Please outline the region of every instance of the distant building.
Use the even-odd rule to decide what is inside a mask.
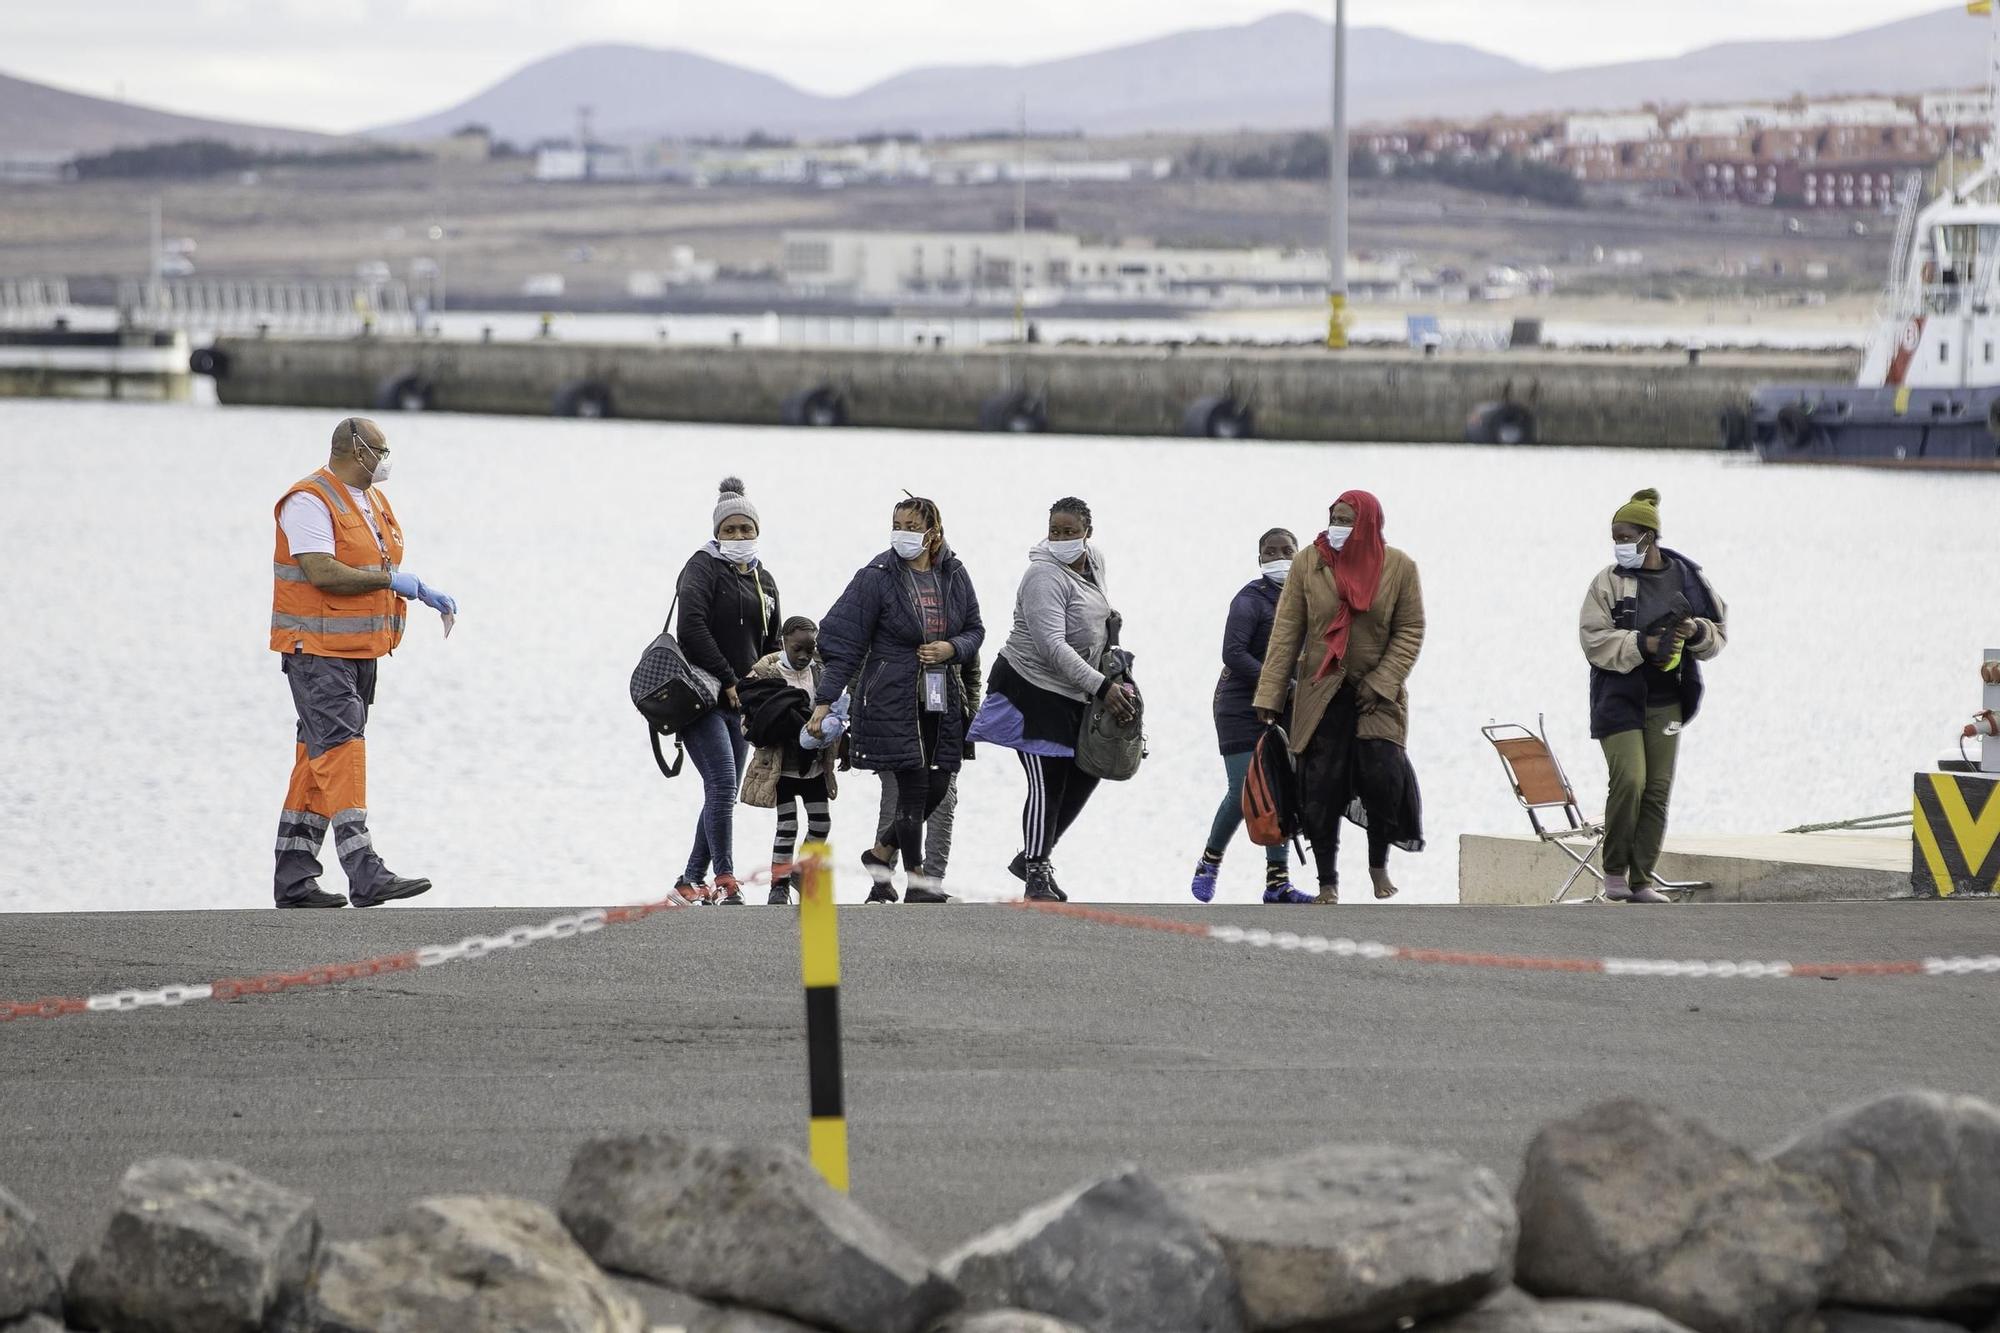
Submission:
[[[1571,146],[1619,145],[1644,141],[1661,137],[1662,129],[1659,117],[1649,112],[1573,115],[1565,119],[1562,139]]]
[[[24,150],[0,151],[0,184],[38,184],[59,183],[76,180],[75,155],[67,152]]]
[[[784,235],[783,279],[799,295],[869,301],[937,301],[969,304],[1012,299],[1016,257],[1022,261],[1022,285],[1037,302],[1141,301],[1203,305],[1246,305],[1316,301],[1325,295],[1328,274],[1325,253],[1315,250],[1170,248],[1138,242],[1094,246],[1073,235],[1043,232],[932,232],[792,231]],[[1439,296],[1443,286],[1435,275],[1416,269],[1408,255],[1390,254],[1350,259],[1350,293],[1361,301]],[[1447,299],[1467,299],[1463,281]]]
[[[1918,100],[1918,114],[1925,124],[1946,126],[1985,126],[1990,124],[1992,115],[1991,94],[1985,91],[1969,91],[1926,94]]]

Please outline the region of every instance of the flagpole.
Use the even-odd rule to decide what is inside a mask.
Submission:
[[[1348,347],[1347,326],[1348,283],[1346,270],[1349,230],[1349,138],[1347,126],[1346,70],[1347,60],[1347,0],[1335,0],[1333,43],[1332,124],[1329,144],[1331,195],[1331,212],[1329,246],[1329,299],[1327,348],[1340,351]]]

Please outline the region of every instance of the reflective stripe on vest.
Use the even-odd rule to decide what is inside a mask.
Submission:
[[[271,620],[273,630],[322,636],[372,634],[388,629],[399,634],[405,629],[405,617],[401,615],[384,617],[305,617],[273,613]]]

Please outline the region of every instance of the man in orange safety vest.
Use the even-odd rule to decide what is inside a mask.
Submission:
[[[431,881],[394,875],[375,852],[367,824],[364,728],[375,690],[378,660],[395,649],[403,636],[408,598],[441,612],[448,636],[458,608],[455,599],[401,570],[405,536],[380,485],[389,476],[391,452],[381,427],[365,418],[348,418],[335,427],[328,464],[290,487],[277,503],[270,647],[281,655],[298,716],[294,765],[276,839],[275,901],[278,908],[367,907],[427,892]],[[318,852],[329,829],[349,886],[348,898],[320,889]]]

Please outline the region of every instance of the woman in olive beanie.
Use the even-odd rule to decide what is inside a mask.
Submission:
[[[1620,902],[1658,903],[1668,901],[1652,887],[1666,828],[1680,733],[1697,716],[1703,693],[1700,666],[1724,648],[1726,608],[1697,563],[1661,545],[1660,492],[1645,488],[1616,510],[1611,525],[1614,561],[1592,581],[1579,620],[1581,644],[1590,666],[1590,731],[1603,749],[1610,775],[1603,846],[1604,898]]]

